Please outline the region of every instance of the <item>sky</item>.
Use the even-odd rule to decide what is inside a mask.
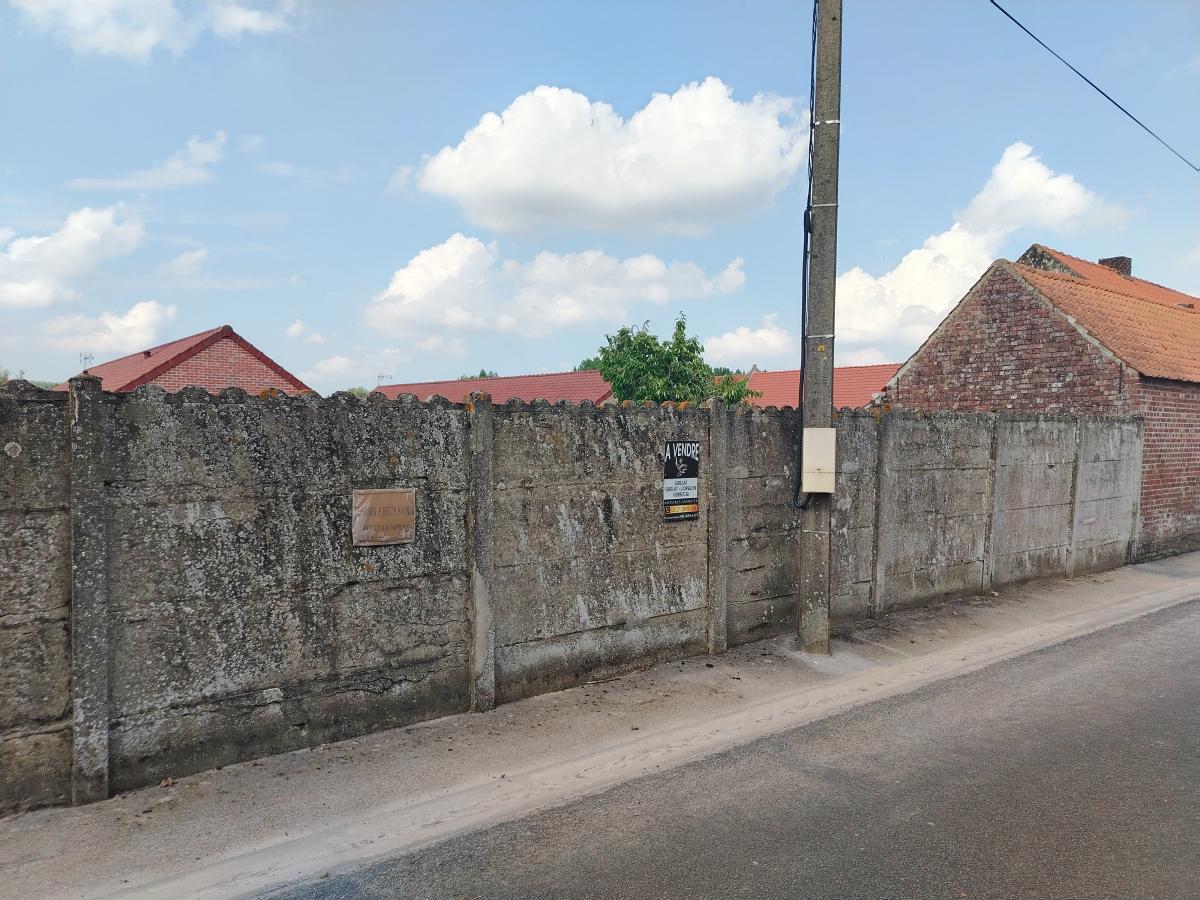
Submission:
[[[62,380],[83,367],[226,323],[319,391],[446,378],[486,369],[505,374],[569,370],[623,325],[645,323],[664,336],[682,311],[713,365],[777,369],[797,366],[811,8],[807,3],[625,2],[303,2],[299,0],[0,0],[0,366],[36,379]],[[1200,178],[983,1],[851,2],[845,10],[839,220],[836,362],[856,365],[906,359],[995,257],[1014,259],[1034,241],[1086,258],[1131,255],[1136,275],[1200,295]],[[1200,4],[1008,0],[1008,10],[1185,154],[1200,163]]]

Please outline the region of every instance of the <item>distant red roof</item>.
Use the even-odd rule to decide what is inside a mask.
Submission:
[[[835,408],[858,408],[868,405],[900,367],[900,362],[870,365],[834,367],[833,404]],[[796,407],[799,399],[800,370],[782,370],[778,371],[755,371],[750,374],[750,389],[761,392],[762,396],[750,401],[757,406]]]
[[[281,389],[302,392],[310,391],[306,385],[239,335],[228,324],[97,365],[90,366],[85,373],[101,378],[103,390],[117,392],[131,391],[142,385],[152,383],[220,341],[230,340],[268,369]],[[224,387],[242,387],[256,390],[260,385],[244,385],[240,373],[230,370],[225,377],[216,379],[224,383],[218,386],[211,382],[200,386],[218,390]],[[56,390],[67,390],[67,383],[56,386]]]
[[[528,402],[542,398],[550,402],[566,401],[577,405],[586,399],[598,404],[611,397],[611,388],[597,370],[585,371],[424,382],[381,386],[375,389],[391,399],[403,394],[412,394],[422,401],[436,394],[454,402],[464,402],[469,393],[480,392],[489,394],[494,403],[504,403],[513,398]]]

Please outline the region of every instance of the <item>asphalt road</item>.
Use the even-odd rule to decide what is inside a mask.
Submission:
[[[273,893],[272,898],[595,898],[858,897],[986,898],[1200,897],[1200,602],[1193,602],[900,697],[873,704],[537,815],[453,839],[416,853]]]

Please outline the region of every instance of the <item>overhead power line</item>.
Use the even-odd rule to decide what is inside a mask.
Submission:
[[[1135,116],[1127,109],[1033,33],[995,0],[988,1],[1030,37],[1061,62],[1117,108],[1165,147],[1194,171],[1200,173],[1200,167],[1189,160]]]

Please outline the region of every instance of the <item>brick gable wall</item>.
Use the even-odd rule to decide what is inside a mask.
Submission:
[[[1200,384],[1142,377],[1132,394],[1131,411],[1144,417],[1143,474],[1140,516],[1139,556],[1146,558],[1186,549],[1200,549]]]
[[[1074,411],[1084,413],[1122,412],[1127,402],[1123,365],[1079,333],[1073,325],[1002,266],[995,266],[987,273],[901,373],[897,383],[887,391],[886,399],[898,408],[921,410],[981,411]]]
[[[161,374],[150,382],[171,392],[194,384],[214,393],[228,387],[239,387],[251,393],[257,393],[267,388],[274,388],[293,394],[301,391],[300,387],[271,368],[232,339],[223,338],[175,367]]]

